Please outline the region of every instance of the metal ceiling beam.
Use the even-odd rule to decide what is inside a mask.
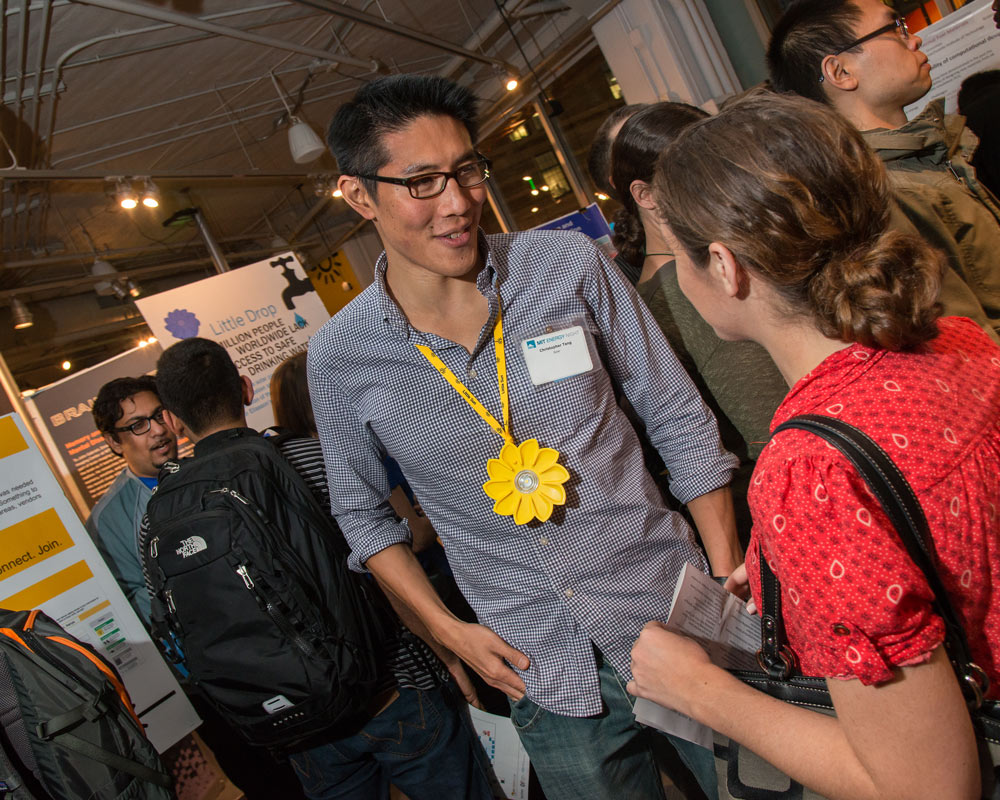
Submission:
[[[135,174],[155,180],[201,181],[240,181],[267,182],[304,181],[321,173],[314,169],[307,172],[297,173],[283,172],[221,173],[202,173],[165,170],[136,172]],[[107,170],[81,169],[0,169],[0,181],[55,181],[104,182],[123,173],[111,173]],[[124,176],[133,177],[133,172],[126,172]]]
[[[516,77],[520,75],[519,70],[508,62],[479,53],[449,42],[374,16],[330,0],[292,0],[298,4],[325,11],[333,15],[404,38],[419,42],[470,60],[499,67]]]
[[[353,66],[373,72],[377,71],[380,65],[376,59],[363,59],[310,47],[225,26],[180,13],[160,9],[123,0],[77,0],[78,3],[97,7],[203,31],[264,46],[310,56],[319,60]]]

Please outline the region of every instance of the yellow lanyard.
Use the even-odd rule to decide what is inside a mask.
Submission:
[[[497,320],[494,327],[493,337],[499,392],[502,410],[503,424],[500,423],[468,388],[458,380],[456,376],[428,346],[415,344],[415,346],[451,386],[490,427],[508,443],[514,444],[510,431],[510,411],[503,334],[502,313],[500,309],[498,296]]]

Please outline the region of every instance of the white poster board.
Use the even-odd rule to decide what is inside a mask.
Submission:
[[[0,417],[0,607],[13,610],[41,609],[77,638],[88,643],[116,667],[123,680],[151,742],[161,753],[201,723],[183,692],[116,583],[19,415],[15,413]]]
[[[931,65],[932,88],[924,97],[904,109],[909,119],[915,118],[933,99],[945,97],[945,113],[958,113],[957,97],[962,81],[974,73],[1000,67],[1000,31],[996,28],[990,0],[975,0],[917,33],[923,41],[921,49],[928,57]]]
[[[510,800],[529,800],[529,758],[509,717],[495,715],[469,705],[469,710],[474,728],[487,755],[506,798]]]
[[[270,403],[269,383],[272,373],[281,362],[307,347],[308,340],[330,316],[302,266],[292,252],[277,256],[165,292],[136,300],[136,305],[164,350],[180,340],[196,336],[211,339],[225,347],[240,372],[252,378],[255,398],[247,411],[248,426],[262,430],[274,424]]]

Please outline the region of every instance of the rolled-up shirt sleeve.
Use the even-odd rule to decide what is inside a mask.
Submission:
[[[586,289],[587,302],[599,330],[595,332],[608,372],[645,423],[647,436],[660,453],[669,472],[671,493],[682,503],[729,484],[739,459],[722,447],[715,418],[677,358],[645,304],[616,268],[595,248],[595,267],[589,271]]]
[[[360,417],[355,407],[339,385],[331,365],[333,356],[324,345],[324,330],[310,342],[307,360],[308,381],[316,425],[322,447],[328,477],[331,511],[351,549],[348,566],[359,572],[365,571],[364,564],[372,556],[392,545],[411,542],[412,538],[407,524],[397,518],[388,501],[391,489],[383,461],[385,455],[384,448]]]

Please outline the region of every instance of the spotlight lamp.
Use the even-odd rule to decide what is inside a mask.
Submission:
[[[508,92],[514,91],[518,87],[519,83],[518,79],[513,76],[509,76],[505,83],[505,87]]]
[[[127,180],[123,178],[118,180],[116,188],[116,200],[123,209],[130,210],[135,209],[139,202],[138,196]]]
[[[141,201],[144,206],[151,209],[156,208],[160,205],[160,192],[157,186],[150,178],[146,178],[144,182],[144,186],[141,197]]]
[[[15,297],[11,303],[11,307],[14,329],[19,330],[30,328],[33,324],[33,315],[22,301]]]

